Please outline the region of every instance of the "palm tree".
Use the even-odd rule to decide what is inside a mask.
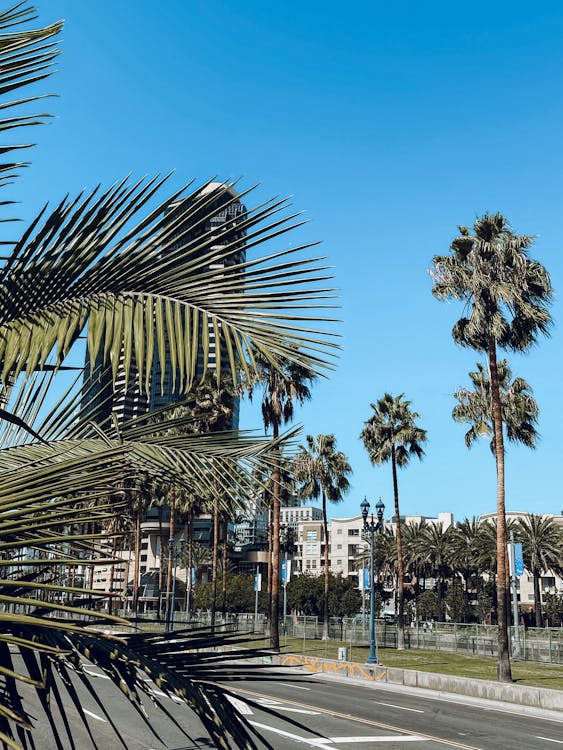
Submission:
[[[407,466],[412,456],[422,459],[424,452],[422,445],[426,440],[426,431],[415,424],[420,415],[410,409],[411,401],[405,400],[403,394],[396,397],[387,393],[371,407],[374,413],[366,422],[360,436],[369,455],[371,462],[377,465],[391,461],[393,481],[396,529],[398,582],[398,612],[397,625],[399,649],[404,649],[404,567],[397,473],[397,469]]]
[[[225,274],[211,267],[217,259],[214,236],[203,236],[186,245],[181,242],[186,226],[202,209],[202,188],[192,189],[189,202],[175,201],[191,187],[164,199],[154,210],[143,211],[166,180],[154,179],[65,199],[50,212],[44,209],[16,241],[0,271],[0,387],[4,398],[19,377],[20,393],[29,393],[39,369],[59,369],[86,330],[90,361],[112,362],[114,380],[121,361],[127,376],[135,362],[140,386],[148,391],[154,360],[167,367],[166,344],[174,343],[180,391],[187,394],[198,372],[197,353],[202,340],[204,370],[209,367],[208,330],[216,331],[216,359],[237,380],[242,367],[248,378],[257,373],[256,357],[270,357],[274,368],[286,360],[316,372],[327,366],[335,349],[328,332],[316,329],[326,294],[319,288],[326,277],[317,260],[299,260],[300,247],[270,252],[268,258],[244,261]],[[198,655],[190,666],[188,652],[219,641],[199,633],[194,645],[189,636],[175,635],[176,645],[162,653],[162,638],[138,636],[116,640],[101,633],[101,624],[127,622],[63,603],[66,594],[96,598],[100,592],[63,586],[48,573],[52,567],[115,563],[95,527],[110,522],[119,508],[98,502],[143,472],[200,491],[211,470],[227,492],[241,463],[267,463],[266,449],[243,438],[190,441],[184,437],[111,436],[92,426],[95,436],[82,434],[67,423],[64,431],[54,416],[50,426],[54,441],[45,445],[36,439],[0,452],[0,564],[14,549],[37,550],[38,556],[19,559],[19,566],[34,573],[1,584],[0,597],[13,605],[13,611],[3,615],[0,680],[5,699],[0,707],[3,743],[13,747],[34,742],[28,737],[33,720],[17,693],[21,680],[37,687],[37,698],[59,746],[59,734],[72,732],[66,721],[55,727],[47,707],[56,672],[62,677],[55,696],[61,709],[60,689],[82,714],[70,675],[86,659],[102,668],[140,707],[139,696],[147,691],[139,670],[152,678],[167,695],[175,695],[197,712],[215,746],[255,747],[250,724],[231,711],[224,688],[210,682],[222,674],[221,658],[214,655],[212,668]],[[32,9],[20,4],[0,13],[0,74],[2,96],[47,76],[56,50],[51,41],[61,26],[27,30],[21,25],[34,17]],[[254,246],[296,226],[292,217],[277,218],[284,200],[249,210],[243,224],[249,246]],[[219,228],[225,239],[223,258],[241,250],[236,232],[227,226]],[[43,117],[4,117],[0,130],[29,125]],[[19,164],[3,163],[0,186],[4,186]],[[4,112],[34,98],[2,103]],[[24,657],[11,663],[15,650]]]
[[[421,580],[423,584],[426,577],[427,567],[425,563],[424,548],[425,532],[428,526],[427,521],[423,518],[419,522],[409,523],[402,527],[403,558],[405,575],[410,577],[415,603],[421,592]]]
[[[278,439],[280,426],[293,420],[294,400],[301,404],[311,397],[310,385],[316,375],[311,369],[293,361],[269,357],[261,357],[257,359],[259,373],[256,379],[248,382],[248,391],[250,398],[257,383],[262,385],[262,414],[265,432],[271,427],[274,440]],[[273,462],[272,475],[272,512],[271,535],[272,540],[271,559],[271,598],[270,621],[270,645],[272,649],[279,650],[280,545],[280,512],[282,488],[282,460],[279,454]]]
[[[350,486],[348,476],[353,472],[345,454],[336,450],[336,438],[333,434],[327,435],[320,434],[315,437],[308,434],[306,439],[307,445],[301,447],[294,460],[294,478],[298,494],[303,498],[322,498],[322,506],[324,537],[324,607],[323,640],[328,640],[329,610],[329,582],[330,578],[329,559],[329,545],[327,507],[327,500],[334,503],[340,502]]]
[[[531,573],[533,577],[535,621],[538,628],[543,627],[542,608],[540,582],[542,573],[550,571],[560,574],[563,569],[563,533],[560,527],[550,518],[532,514],[528,517],[519,518],[515,530],[518,539],[522,540],[524,562],[526,567]]]
[[[548,308],[552,295],[551,281],[548,272],[538,261],[529,258],[527,251],[533,241],[533,237],[513,234],[505,217],[498,213],[494,215],[486,214],[475,221],[472,235],[468,227],[459,227],[460,233],[451,244],[451,255],[433,257],[433,295],[440,300],[456,299],[464,302],[464,316],[455,323],[452,333],[455,343],[486,353],[491,384],[491,408],[497,476],[497,547],[498,569],[497,581],[498,633],[498,659],[497,676],[500,681],[511,682],[512,676],[508,644],[509,582],[506,561],[507,538],[506,534],[503,419],[497,358],[497,348],[526,352],[541,334],[547,334],[551,320]]]
[[[424,531],[424,547],[423,562],[428,565],[431,573],[436,580],[436,587],[438,598],[438,604],[437,619],[441,621],[445,620],[444,602],[445,588],[445,581],[449,577],[451,570],[449,563],[452,539],[452,528],[448,526],[445,530],[441,524],[428,524]]]
[[[470,612],[470,589],[472,578],[477,586],[480,569],[478,564],[481,538],[481,526],[477,518],[473,517],[457,523],[452,527],[449,554],[449,564],[453,572],[459,574],[463,580],[463,587],[465,602],[465,611]]]

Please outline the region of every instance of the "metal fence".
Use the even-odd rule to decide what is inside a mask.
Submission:
[[[410,649],[425,649],[495,657],[497,653],[497,626],[491,625],[448,623],[426,623],[405,627],[405,648]],[[509,641],[512,657],[516,659],[554,664],[563,664],[563,628],[520,628],[511,628]],[[317,616],[299,616],[291,615],[280,620],[280,639],[284,642],[291,640],[303,641],[302,652],[318,651],[318,643],[323,637],[323,623]],[[369,646],[369,617],[359,621],[355,618],[333,618],[329,622],[328,634],[330,641],[346,645],[349,660],[355,649]],[[265,614],[258,614],[256,621],[254,613],[223,614],[217,611],[215,623],[217,627],[226,626],[238,631],[269,636],[269,625]],[[397,626],[381,620],[376,621],[376,643],[378,648],[397,648]],[[188,622],[185,612],[175,612],[174,624],[177,629],[191,625],[196,627],[210,625],[211,616],[209,611],[198,611],[191,614]],[[163,618],[158,619],[155,613],[147,613],[137,618],[147,624],[143,629],[162,630],[165,625]],[[126,617],[131,616],[130,612],[122,610],[117,613]]]
[[[497,653],[498,635],[497,626],[490,625],[443,623],[425,623],[405,628],[405,648],[410,649],[428,649],[495,657]],[[510,646],[512,658],[517,659],[563,665],[563,628],[510,628]],[[359,622],[354,618],[331,618],[329,626],[329,638],[348,644],[350,649],[369,645],[369,620]],[[317,617],[293,617],[285,617],[280,633],[288,638],[307,640],[317,640],[322,638],[322,624]],[[397,648],[397,626],[382,620],[376,620],[376,643],[379,648]]]

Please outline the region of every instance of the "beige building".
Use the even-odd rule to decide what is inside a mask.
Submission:
[[[357,560],[358,556],[369,549],[369,545],[362,534],[364,520],[360,514],[349,518],[332,518],[328,525],[329,541],[329,567],[333,574],[358,581]],[[324,571],[325,540],[321,514],[321,519],[307,519],[297,524],[297,553],[295,557],[294,569],[296,573],[302,572],[317,575]],[[426,523],[439,524],[445,529],[453,524],[453,513],[439,513],[437,518],[424,517]],[[407,515],[402,522],[406,524],[419,522],[424,518],[418,515]],[[396,524],[392,521],[384,521],[386,528],[394,528]]]

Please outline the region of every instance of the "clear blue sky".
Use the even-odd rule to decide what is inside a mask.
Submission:
[[[243,177],[243,184],[262,183],[256,198],[293,194],[294,204],[312,219],[294,241],[322,240],[341,290],[343,351],[337,373],[314,388],[314,400],[296,414],[306,433],[334,432],[354,469],[351,493],[334,515],[355,515],[364,494],[373,502],[380,495],[391,512],[392,490],[390,467],[372,468],[358,437],[371,406],[386,390],[411,399],[429,436],[425,458],[400,473],[401,510],[405,513],[452,511],[458,519],[496,509],[494,460],[486,443],[466,451],[463,427],[452,422],[453,390],[467,382],[477,354],[456,348],[449,333],[461,309],[434,301],[428,271],[433,254],[446,252],[459,224],[468,224],[485,211],[505,213],[517,232],[538,235],[532,252],[551,272],[556,295],[562,286],[563,160],[563,5],[559,2],[400,3],[360,0],[356,3],[183,0],[78,3],[74,0],[38,0],[41,22],[65,19],[59,71],[45,87],[61,95],[47,105],[57,117],[32,135],[39,145],[31,155],[33,165],[11,191],[22,203],[20,214],[28,218],[44,203],[102,182],[105,186],[130,173],[135,177],[176,169],[171,188],[191,179]],[[531,383],[540,407],[541,442],[536,451],[510,446],[507,457],[507,508],[558,514],[563,507],[562,480],[561,303],[556,296],[553,334],[526,357],[511,357],[512,369]],[[243,427],[261,427],[257,407],[245,407]]]

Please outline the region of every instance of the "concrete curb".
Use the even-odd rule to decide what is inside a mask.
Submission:
[[[322,672],[327,674],[418,688],[473,697],[488,700],[499,701],[548,710],[563,711],[563,691],[559,690],[502,683],[486,680],[474,679],[412,670],[349,662],[338,661],[295,654],[280,654],[279,663],[283,666],[300,667],[312,673]]]

